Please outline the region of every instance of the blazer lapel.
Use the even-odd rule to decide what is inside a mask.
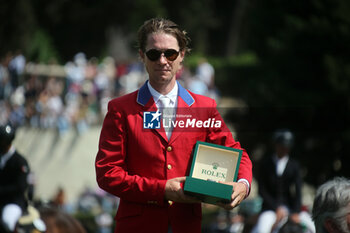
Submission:
[[[184,88],[181,86],[179,82],[178,83],[178,98],[177,103],[176,118],[174,119],[177,123],[181,120],[187,121],[187,117],[182,117],[185,116],[193,116],[193,110],[191,107],[194,103],[195,102],[193,98],[189,92]],[[188,129],[184,128],[181,128],[177,126],[173,128],[172,134],[170,139],[170,143],[171,143],[176,140],[176,138],[184,132],[188,132]]]
[[[141,105],[142,107],[139,113],[143,119],[144,117],[144,112],[157,112],[157,107],[155,103],[147,85],[147,80],[144,85],[139,89],[137,97],[137,103]],[[178,86],[178,99],[176,115],[191,115],[192,110],[191,106],[193,105],[195,101],[191,94],[177,82]],[[171,143],[183,132],[187,130],[182,128],[174,127],[171,137],[169,141]],[[162,122],[161,123],[161,127],[158,129],[150,129],[156,132],[166,141],[168,141]],[[175,121],[180,119],[176,117]]]
[[[157,112],[157,110],[158,110],[153,98],[148,88],[147,83],[149,81],[146,81],[144,85],[139,89],[136,102],[141,105],[140,111],[139,113],[141,116],[143,120],[145,112]],[[168,141],[168,139],[164,130],[163,125],[162,123],[161,124],[160,128],[156,129],[148,129],[155,132],[165,140]],[[159,120],[162,122],[161,120],[161,116]],[[147,129],[142,129],[145,130],[149,130]]]

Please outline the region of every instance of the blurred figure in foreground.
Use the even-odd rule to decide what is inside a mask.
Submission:
[[[40,214],[47,228],[47,233],[51,233],[49,232],[56,233],[86,233],[86,231],[80,222],[72,216],[55,208],[43,208],[40,210]]]
[[[288,130],[279,130],[274,133],[273,141],[275,148],[275,153],[271,156],[269,156],[263,161],[260,173],[258,175],[259,193],[263,200],[262,212],[259,216],[258,221],[252,232],[255,233],[265,233],[278,232],[284,224],[292,222],[304,226],[305,230],[304,232],[314,232],[314,225],[310,215],[305,211],[301,211],[301,196],[302,180],[300,167],[297,161],[290,157],[291,149],[293,145],[294,137],[292,133]]]
[[[312,215],[314,222],[315,220],[316,232],[319,233],[350,233],[350,180],[345,178],[337,177],[325,183],[318,188],[314,201]]]
[[[47,233],[51,232],[50,229],[47,229],[45,224],[41,218],[39,211],[34,207],[30,205],[29,205],[26,211],[18,221],[16,226],[15,233],[42,233],[46,232]]]
[[[29,167],[25,158],[17,152],[12,143],[15,137],[15,130],[10,124],[0,126],[0,209],[1,217],[0,232],[10,232],[14,231],[17,222],[26,208],[27,208],[27,203],[25,195],[28,185],[27,177],[29,173]]]

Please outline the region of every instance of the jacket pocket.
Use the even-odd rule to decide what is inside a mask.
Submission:
[[[116,220],[124,219],[125,218],[129,217],[138,216],[142,215],[144,209],[144,205],[136,203],[124,201],[120,203],[116,216]]]

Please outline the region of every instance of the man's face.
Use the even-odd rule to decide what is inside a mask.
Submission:
[[[149,80],[151,85],[156,89],[165,85],[171,85],[175,84],[175,79],[177,71],[181,68],[181,63],[184,57],[184,52],[180,52],[176,60],[172,61],[167,60],[163,53],[158,60],[154,61],[149,60],[144,52],[140,51],[140,55],[144,62],[147,71],[149,75]],[[151,49],[155,49],[159,50],[164,51],[168,49],[173,49],[179,52],[179,47],[177,39],[172,35],[159,32],[161,33],[153,33],[148,36],[145,52]]]
[[[329,221],[333,221],[333,227],[328,226],[328,227],[325,228],[329,231],[327,232],[336,233],[350,233],[350,203],[345,211],[346,213],[346,214],[335,220],[327,220]]]
[[[279,144],[276,144],[275,147],[275,151],[278,157],[281,158],[289,154],[290,149],[289,148],[289,147]]]
[[[346,233],[350,232],[350,202],[347,207],[346,212],[344,224],[343,229],[344,227],[344,232]]]

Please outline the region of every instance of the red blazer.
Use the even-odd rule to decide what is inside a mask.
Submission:
[[[167,233],[170,224],[174,233],[192,233],[201,232],[201,204],[186,204],[176,203],[169,205],[164,199],[165,186],[167,179],[189,175],[192,159],[191,154],[196,141],[204,141],[241,149],[240,143],[235,141],[224,123],[221,128],[194,129],[175,127],[169,142],[162,127],[158,129],[143,129],[143,113],[157,109],[146,82],[139,90],[121,97],[111,100],[108,105],[108,112],[104,120],[101,132],[98,151],[95,162],[97,181],[100,187],[110,193],[120,197],[120,203],[116,217],[116,233],[133,232]],[[189,115],[198,119],[213,119],[220,120],[221,117],[217,110],[215,101],[210,98],[192,93],[186,90],[179,84],[177,115]],[[247,154],[244,150],[237,179],[243,178],[251,182],[252,178],[252,164]]]

